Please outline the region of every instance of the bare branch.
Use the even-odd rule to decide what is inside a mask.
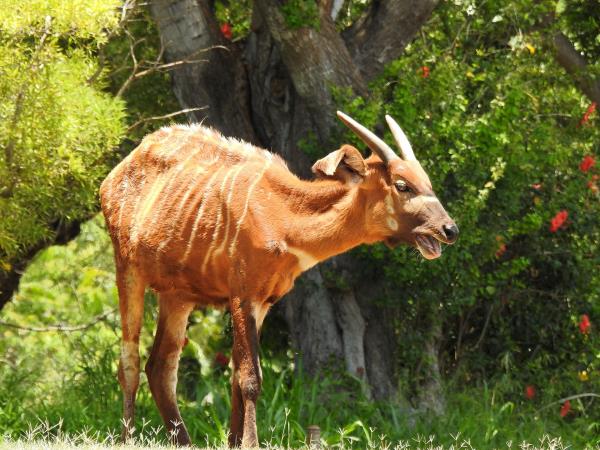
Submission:
[[[158,116],[154,116],[146,118],[141,119],[137,121],[128,128],[127,132],[131,131],[141,124],[151,121],[166,119],[191,112],[207,109],[209,107],[197,107],[193,108],[188,108],[184,109],[164,115]]]
[[[107,41],[122,30],[125,30],[125,25],[128,21],[132,21],[130,17],[132,13],[137,7],[142,5],[137,4],[137,0],[125,0],[121,8],[120,19],[118,25],[109,32],[106,37]],[[93,84],[98,79],[104,68],[106,57],[104,51],[105,46],[99,47],[98,58],[98,67],[90,77],[85,81],[89,85]]]
[[[182,60],[169,63],[165,64],[161,64],[154,66],[150,68],[137,73],[132,78],[137,79],[150,74],[151,73],[159,71],[170,70],[184,64],[194,64],[204,62],[208,62],[208,60],[203,59],[199,60]]]
[[[62,332],[68,332],[81,331],[90,328],[100,322],[104,321],[112,314],[116,313],[116,308],[94,317],[90,322],[83,324],[72,326],[67,326],[62,324],[45,327],[30,327],[11,323],[3,321],[0,321],[0,326],[31,332],[51,332],[55,331]]]
[[[203,49],[194,52],[183,59],[167,63],[162,63],[163,58],[165,51],[165,46],[162,39],[160,48],[157,56],[153,62],[147,62],[143,60],[138,61],[135,53],[135,49],[138,44],[144,41],[144,39],[135,40],[129,31],[125,30],[130,42],[130,51],[128,57],[118,71],[124,70],[127,66],[127,60],[130,58],[133,64],[130,75],[120,87],[116,95],[121,97],[134,81],[151,74],[162,71],[172,70],[184,65],[208,62],[208,60],[202,59],[189,59],[201,53],[218,48],[227,50],[227,48],[220,45],[211,46],[210,48]]]
[[[600,398],[600,394],[592,393],[581,393],[583,394],[578,394],[563,398],[552,402],[544,406],[536,411],[536,413],[548,408],[557,404],[561,404],[567,401],[573,400],[581,398],[591,397],[594,398]]]
[[[478,340],[477,341],[472,350],[474,350],[478,348],[481,344],[487,332],[492,314],[494,310],[494,304],[491,304],[488,309],[486,316],[484,325]]]

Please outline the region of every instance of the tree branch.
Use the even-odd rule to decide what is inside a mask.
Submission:
[[[562,32],[557,32],[553,38],[553,43],[555,51],[555,57],[557,61],[571,76],[584,94],[592,101],[600,105],[600,80],[593,78],[588,72],[588,64],[584,57],[576,50],[573,44]]]
[[[578,394],[563,398],[552,402],[544,406],[536,411],[536,414],[541,411],[557,404],[561,404],[567,401],[573,400],[581,398],[591,397],[594,398],[600,398],[600,395],[595,393],[581,393],[583,394]]]
[[[131,15],[138,5],[136,0],[125,0],[122,6],[118,25],[109,31],[106,36],[107,43],[114,35],[126,28],[126,24],[130,19]],[[104,69],[104,65],[106,60],[105,50],[105,46],[99,47],[98,58],[98,66],[94,72],[86,81],[88,85],[93,84],[99,77]]]
[[[94,317],[90,322],[83,324],[72,326],[67,326],[62,324],[43,327],[32,327],[10,323],[0,320],[0,326],[31,332],[51,332],[55,331],[62,332],[68,332],[81,331],[90,328],[100,322],[106,320],[108,316],[116,312],[116,308],[115,308]]]
[[[138,126],[144,123],[151,121],[166,119],[180,115],[201,110],[207,108],[203,107],[199,107],[195,108],[190,108],[184,109],[164,115],[151,117],[143,118],[135,122],[130,126],[129,126],[127,131],[128,133],[134,129]]]

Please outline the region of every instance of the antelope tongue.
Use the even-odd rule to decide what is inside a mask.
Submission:
[[[431,236],[427,235],[419,234],[416,238],[416,244],[418,249],[424,258],[429,259],[429,260],[438,258],[441,254],[441,246],[438,240]]]

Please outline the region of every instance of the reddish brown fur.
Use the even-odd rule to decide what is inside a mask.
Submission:
[[[118,376],[124,393],[124,419],[132,425],[139,374],[138,350],[144,290],[148,285],[159,294],[159,321],[154,344],[146,369],[152,393],[168,429],[175,433],[178,444],[191,444],[175,399],[177,362],[184,339],[188,316],[195,307],[209,305],[230,308],[234,331],[231,428],[230,445],[257,446],[255,410],[261,383],[258,356],[258,335],[262,321],[271,304],[292,288],[295,278],[314,264],[363,243],[385,241],[391,244],[402,242],[414,245],[417,233],[432,235],[444,241],[442,226],[451,220],[434,196],[429,180],[417,161],[394,161],[387,166],[375,155],[364,161],[356,149],[346,146],[317,162],[312,169],[321,177],[314,181],[301,180],[291,173],[279,157],[245,143],[223,137],[213,130],[199,126],[175,126],[152,133],[111,172],[100,188],[101,201],[108,229],[114,244],[123,331],[123,347]],[[414,189],[412,194],[397,192],[393,183],[399,178],[404,179]]]

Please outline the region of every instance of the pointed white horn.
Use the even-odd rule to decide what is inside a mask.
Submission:
[[[368,147],[380,157],[383,162],[387,163],[392,160],[400,158],[386,143],[372,132],[341,111],[337,111],[338,118],[356,134]]]
[[[400,150],[405,160],[417,160],[413,151],[410,143],[408,139],[396,121],[390,116],[386,115],[385,117],[389,127]]]

